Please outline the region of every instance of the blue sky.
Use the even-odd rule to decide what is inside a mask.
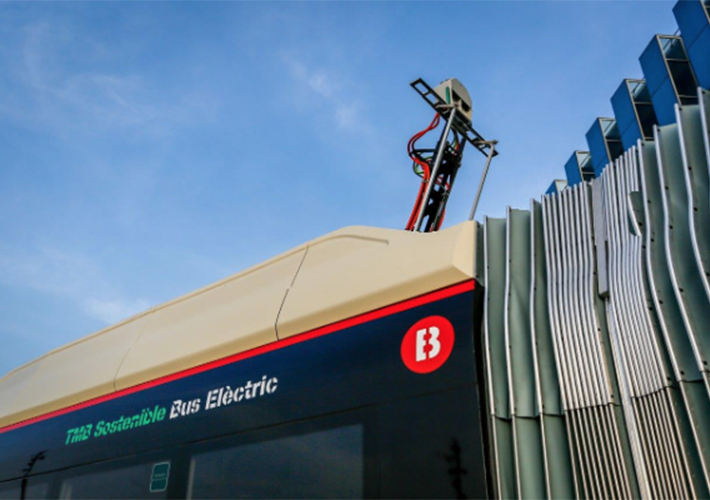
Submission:
[[[334,229],[355,224],[403,228],[418,186],[405,153],[407,139],[430,122],[433,113],[407,85],[419,76],[434,84],[450,76],[460,78],[473,97],[474,126],[485,136],[501,141],[479,209],[479,215],[503,216],[506,206],[525,207],[558,176],[573,150],[586,148],[584,135],[595,117],[612,115],[609,99],[623,77],[641,77],[638,57],[654,33],[676,31],[671,2],[525,2],[261,3],[0,3],[0,376],[47,351],[145,309],[219,279]],[[449,205],[445,227],[467,218],[483,161],[469,151]]]

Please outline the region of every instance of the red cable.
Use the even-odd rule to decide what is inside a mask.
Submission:
[[[419,191],[416,198],[415,205],[410,215],[407,225],[405,229],[409,230],[413,229],[413,226],[416,221],[416,215],[418,214],[421,203],[422,198],[426,184],[423,180],[420,184]]]
[[[422,176],[422,180],[416,200],[411,214],[407,223],[406,230],[413,230],[416,219],[421,206],[423,195],[425,191],[425,187],[428,183],[430,175],[429,165],[415,156],[413,152],[415,144],[419,139],[438,126],[440,121],[440,115],[437,113],[428,127],[412,136],[409,141],[407,147],[407,151],[412,161],[421,167],[423,171]]]

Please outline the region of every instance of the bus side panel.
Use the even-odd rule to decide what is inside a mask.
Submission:
[[[322,416],[359,410],[369,423],[364,426],[366,477],[368,495],[391,497],[486,497],[485,469],[477,389],[473,333],[474,290],[469,290],[432,302],[393,309],[389,314],[360,323],[353,321],[334,331],[316,331],[285,340],[243,359],[199,372],[26,426],[0,433],[0,481],[165,450],[165,455],[188,455],[179,463],[190,464],[189,455],[205,444],[249,435],[279,425],[312,420],[316,426]],[[416,373],[416,355],[438,357],[439,331],[419,336],[415,343],[404,343],[405,336],[417,336],[415,325],[442,325],[448,321],[453,329],[453,348],[444,363],[427,373]],[[406,354],[404,346],[415,346],[419,351]]]

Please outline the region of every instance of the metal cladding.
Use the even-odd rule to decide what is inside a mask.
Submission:
[[[673,123],[675,119],[674,104],[697,104],[695,90],[698,85],[693,68],[688,58],[685,46],[681,37],[676,35],[656,35],[650,42],[639,59],[647,84],[654,110],[659,124],[664,125]],[[703,64],[708,64],[705,60]]]
[[[690,1],[683,0],[677,2],[673,9],[674,16],[678,25],[699,85],[704,88],[710,88],[710,2],[698,0]]]
[[[636,145],[638,140],[654,141],[653,125],[668,125],[676,122],[675,104],[686,106],[698,103],[697,87],[710,88],[710,0],[678,0],[673,11],[679,30],[675,35],[654,35],[639,59],[644,79],[628,78],[623,80],[611,98],[615,118],[597,118],[587,133],[586,137],[593,164],[593,176],[598,177],[606,165],[613,162],[626,150]],[[579,183],[580,175],[573,162],[568,162],[565,167],[569,186]]]
[[[503,498],[630,498],[707,498],[710,488],[710,92],[698,88],[698,105],[675,105],[676,123],[654,128],[654,140],[641,141],[605,167],[601,176],[531,202],[530,210],[508,209],[506,219],[487,218],[478,236],[484,262],[476,268],[485,287],[485,310],[482,335],[486,397],[490,432],[489,450],[495,496]]]

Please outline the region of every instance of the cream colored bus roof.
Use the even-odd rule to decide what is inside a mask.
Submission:
[[[470,279],[474,276],[475,222],[467,222],[437,233],[420,233],[355,226],[338,230],[223,280],[159,306],[55,350],[5,375],[0,381],[0,427],[5,426],[205,363],[298,334],[440,288]]]

